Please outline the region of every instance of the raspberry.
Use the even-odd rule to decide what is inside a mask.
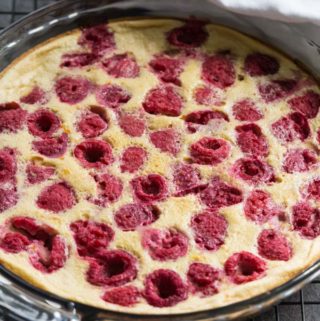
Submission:
[[[7,232],[0,241],[0,247],[5,251],[11,253],[18,253],[22,251],[26,250],[27,246],[31,243],[27,237],[19,233],[13,232]]]
[[[171,45],[186,49],[191,48],[199,47],[207,40],[208,36],[208,32],[203,28],[205,23],[200,21],[190,20],[185,23],[185,25],[173,29],[168,33],[167,38],[168,41]]]
[[[50,137],[35,141],[32,144],[33,149],[37,151],[39,153],[47,157],[51,158],[55,158],[60,157],[64,155],[67,149],[68,142],[68,138],[67,134],[63,133],[61,136],[55,137]]]
[[[56,114],[51,111],[47,109],[42,108],[29,115],[27,120],[28,126],[29,131],[32,135],[41,137],[42,138],[50,137],[59,129],[60,125],[60,121]]]
[[[306,238],[310,239],[314,239],[320,235],[320,212],[318,208],[312,208],[309,204],[305,202],[301,202],[293,206],[292,220],[293,228],[300,233],[300,235]]]
[[[36,202],[39,208],[57,213],[64,211],[73,207],[76,202],[76,198],[73,190],[68,184],[64,182],[59,182],[61,183],[56,183],[47,187],[43,189],[38,197]]]
[[[0,213],[1,213],[9,209],[18,203],[18,196],[17,192],[15,188],[11,189],[5,189],[0,187]]]
[[[267,163],[255,157],[249,157],[243,158],[237,160],[234,165],[232,169],[233,173],[239,178],[245,181],[251,185],[256,185],[264,183],[270,183],[275,181],[275,177],[274,175],[273,168]]]
[[[286,143],[294,141],[295,139],[299,139],[303,141],[310,135],[310,128],[307,120],[301,113],[295,112],[281,118],[277,121],[272,124],[271,128],[272,132],[282,143]]]
[[[89,93],[91,85],[89,81],[85,78],[78,76],[70,77],[72,76],[67,76],[60,78],[56,81],[55,88],[56,93],[59,98],[61,102],[66,103],[71,105],[76,104],[80,102],[86,98]]]
[[[215,165],[221,162],[229,156],[230,150],[230,146],[225,140],[208,137],[204,137],[195,143],[190,146],[190,152],[193,162],[200,164],[209,165]]]
[[[72,230],[74,239],[76,243],[77,247],[78,254],[83,257],[90,256],[95,256],[95,254],[101,250],[106,249],[114,237],[114,232],[110,226],[106,224],[92,221],[85,220],[79,220],[70,224],[70,229]]]
[[[138,289],[134,286],[130,285],[129,286],[125,286],[117,288],[116,288],[106,291],[102,297],[103,300],[110,303],[115,304],[122,306],[126,306],[126,307],[135,305],[138,301],[140,297],[140,293]]]
[[[268,144],[266,138],[262,132],[261,128],[257,125],[253,123],[242,125],[235,128],[237,135],[237,143],[242,151],[244,153],[245,153],[257,156],[267,156],[269,152],[268,149]]]
[[[95,94],[97,102],[101,105],[106,107],[113,108],[117,108],[121,105],[127,103],[131,98],[131,94],[130,94],[124,89],[117,85],[107,84],[106,85],[98,86]]]
[[[320,95],[316,93],[310,90],[301,96],[298,96],[289,100],[288,102],[291,108],[295,111],[299,112],[308,118],[315,118],[317,115],[319,110],[320,104]]]
[[[172,86],[167,86],[163,87],[152,89],[148,92],[144,102],[143,103],[143,107],[145,111],[151,114],[160,114],[168,116],[179,116],[182,108],[182,98],[175,90]]]
[[[192,217],[191,224],[192,229],[194,234],[194,238],[199,247],[206,249],[210,251],[216,251],[224,244],[224,240],[227,233],[228,223],[224,217],[218,214],[214,211],[206,210],[208,211],[203,212]]]
[[[307,149],[295,149],[287,152],[285,156],[283,167],[284,170],[289,173],[299,172],[303,172],[308,171],[311,167],[312,169],[313,165],[317,163],[317,158],[316,154],[312,151]]]
[[[145,126],[144,121],[132,115],[126,114],[127,115],[122,115],[120,118],[119,124],[122,130],[128,135],[132,137],[139,137],[143,135],[145,128]]]
[[[89,112],[84,115],[81,119],[78,124],[78,128],[79,130],[85,138],[92,138],[96,137],[100,135],[108,128],[108,124],[106,120],[102,116],[98,114],[93,112]]]
[[[217,177],[214,177],[208,187],[200,193],[200,198],[203,203],[210,208],[215,209],[226,206],[231,206],[239,203],[243,201],[242,191],[232,186],[227,184],[222,181]]]
[[[231,60],[227,57],[223,55],[212,55],[214,56],[209,56],[205,58],[205,60],[202,65],[202,79],[213,85],[218,88],[223,89],[229,87],[234,84],[236,74],[235,71],[234,66]]]
[[[204,86],[196,88],[193,95],[196,102],[201,105],[209,106],[216,105],[214,106],[219,106],[223,103],[222,102],[216,91],[212,88],[208,86]]]
[[[78,41],[79,45],[83,46],[91,50],[95,54],[102,54],[115,48],[115,43],[114,36],[113,32],[109,30],[109,28],[105,25],[96,25],[98,26],[88,27],[83,29],[82,34]]]
[[[23,103],[32,105],[35,104],[43,104],[47,103],[48,99],[44,90],[37,86],[35,86],[31,91],[30,93],[23,97],[21,97],[20,101]]]
[[[263,84],[259,84],[258,89],[263,100],[267,103],[273,102],[284,98],[292,94],[297,86],[297,81],[292,79],[283,79],[279,80],[273,80],[269,82]]]
[[[244,66],[245,71],[251,76],[257,76],[272,75],[278,72],[278,71],[280,67],[279,63],[274,57],[264,54],[260,53],[256,53],[250,54],[246,57],[245,61]]]
[[[164,129],[166,130],[155,131],[157,132],[152,132],[150,135],[150,139],[153,145],[159,149],[163,152],[166,152],[173,155],[177,155],[177,154],[180,150],[181,146],[180,137],[176,131],[172,129]]]
[[[189,267],[187,274],[190,289],[192,293],[200,292],[204,296],[209,296],[218,293],[218,289],[221,278],[221,274],[219,270],[207,264],[199,263],[192,263]]]
[[[128,147],[124,152],[121,159],[121,171],[123,172],[127,172],[132,173],[140,169],[143,165],[147,155],[146,151],[143,148],[139,147]]]
[[[130,182],[134,191],[136,197],[140,200],[144,202],[150,202],[162,200],[167,197],[167,189],[166,180],[161,176],[157,174],[150,174],[146,176],[141,176],[134,179]]]
[[[267,268],[265,261],[256,256],[249,252],[243,251],[238,253],[234,253],[225,263],[224,268],[226,275],[236,284],[240,284],[250,282],[260,278],[264,276]]]
[[[179,231],[172,229],[161,230],[155,229],[148,229],[144,231],[142,237],[142,244],[144,248],[146,248],[150,256],[155,260],[161,261],[176,260],[180,257],[185,256],[188,250],[188,239],[186,235]]]
[[[83,167],[88,168],[101,168],[110,164],[113,162],[112,149],[110,145],[106,142],[102,140],[89,139],[77,145],[74,150],[74,155],[80,162]]]
[[[253,101],[249,99],[245,99],[239,101],[233,105],[232,110],[233,108],[233,114],[235,118],[236,119],[240,121],[250,121],[252,122],[257,121],[263,118],[261,111],[257,109]]]
[[[53,175],[55,171],[54,167],[46,166],[38,166],[31,163],[27,165],[26,171],[27,177],[27,181],[31,184],[36,184],[44,181],[48,179],[49,177]]]
[[[102,62],[102,66],[105,71],[110,75],[116,78],[121,78],[119,77],[128,78],[135,78],[139,76],[140,69],[135,59],[132,55],[126,53],[124,54],[116,54],[106,59]]]
[[[14,153],[13,149],[5,148],[0,150],[0,183],[4,183],[9,181],[13,179],[16,173],[17,167]]]
[[[98,57],[94,54],[90,53],[79,52],[81,53],[73,53],[65,54],[62,56],[62,60],[60,66],[60,67],[71,68],[79,68],[87,66],[94,64],[97,60]]]
[[[103,285],[112,286],[119,286],[129,282],[135,279],[137,275],[137,262],[136,258],[127,252],[122,250],[108,250],[110,251],[103,250],[96,254],[95,258],[90,261],[89,269],[87,272],[87,279],[91,284],[103,286]]]
[[[154,207],[145,206],[140,204],[128,204],[121,207],[115,214],[114,218],[117,225],[121,230],[126,231],[132,231],[136,230],[139,226],[145,226],[150,224],[157,220],[160,214],[158,208]]]
[[[15,102],[10,102],[8,103],[0,104],[0,133],[5,132],[16,132],[22,128],[24,124],[27,115],[26,111],[20,108],[20,105]]]
[[[320,200],[320,179],[315,179],[314,181],[309,184],[308,183],[307,190],[307,194],[308,198],[312,198],[316,200]]]
[[[283,234],[272,229],[265,229],[259,234],[258,239],[258,249],[259,255],[269,260],[277,260],[288,261],[292,256],[292,250],[291,246]]]
[[[149,274],[146,278],[144,282],[145,287],[144,292],[144,296],[148,303],[153,306],[160,307],[166,307],[173,306],[182,301],[187,299],[188,295],[188,291],[187,287],[184,283],[180,277],[178,273],[168,269],[158,269]]]
[[[184,62],[180,59],[177,59],[169,57],[165,55],[158,55],[160,56],[156,56],[153,60],[151,60],[149,64],[151,68],[158,76],[161,81],[168,83],[172,83],[178,86],[181,86],[181,82],[179,78],[180,75],[183,69],[182,67]]]

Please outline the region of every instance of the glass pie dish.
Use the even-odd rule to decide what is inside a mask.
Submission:
[[[258,24],[255,18],[242,16],[230,13],[213,5],[208,1],[202,1],[200,6],[198,1],[176,1],[172,3],[168,1],[91,1],[70,1],[59,2],[36,12],[10,27],[0,36],[1,48],[1,69],[5,68],[15,58],[37,44],[51,37],[78,26],[102,22],[108,19],[123,19],[129,17],[155,16],[185,18],[191,15],[230,26],[248,33],[283,49],[290,55],[302,60],[309,69],[316,70],[316,47],[312,39],[306,39],[296,26],[272,22],[261,19]],[[180,320],[182,315],[159,316],[145,315],[123,314],[95,309],[59,298],[34,288],[1,267],[1,275],[2,295],[0,304],[13,319],[40,320],[166,320]],[[234,320],[257,313],[297,290],[317,275],[319,262],[289,282],[275,289],[257,297],[221,308],[183,315],[183,320]],[[293,43],[307,46],[296,46],[292,49]],[[274,28],[277,28],[277,37],[274,36]],[[288,33],[292,34],[291,38],[286,37]],[[299,48],[306,48],[301,52]]]

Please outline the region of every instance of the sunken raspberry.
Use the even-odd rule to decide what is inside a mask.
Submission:
[[[151,114],[159,114],[169,116],[179,116],[182,108],[182,98],[176,91],[172,86],[163,86],[165,87],[160,87],[152,89],[147,93],[145,100],[143,103],[143,107],[145,111]]]
[[[4,183],[9,181],[13,179],[16,173],[17,168],[14,151],[13,150],[8,148],[5,148],[0,150],[0,183]]]
[[[308,184],[307,189],[307,197],[312,199],[319,200],[320,200],[320,179],[315,179],[315,180]]]
[[[304,149],[292,149],[294,150],[289,150],[286,154],[284,160],[283,168],[286,172],[290,173],[299,172],[303,172],[307,171],[313,167],[317,162],[317,156],[312,150]]]
[[[150,174],[146,176],[141,176],[133,179],[131,182],[132,187],[136,197],[140,200],[144,202],[150,202],[162,200],[167,197],[167,187],[166,180],[161,176],[157,174]]]
[[[87,280],[92,284],[96,285],[119,286],[129,282],[135,279],[138,271],[137,266],[137,262],[136,258],[127,252],[122,250],[108,250],[110,251],[103,250],[96,254],[94,259],[91,260],[89,268],[87,272]]]
[[[69,68],[79,68],[87,66],[94,64],[97,60],[98,57],[94,54],[90,53],[81,52],[79,53],[68,53],[63,55],[61,61],[60,67]]]
[[[90,112],[83,115],[78,124],[78,128],[79,130],[85,138],[94,138],[100,135],[108,128],[108,124],[105,118],[98,114],[93,112]]]
[[[23,127],[27,115],[26,111],[20,108],[20,105],[15,102],[7,102],[9,103],[0,104],[0,133],[5,132],[11,132],[15,133]]]
[[[126,172],[133,173],[140,169],[143,165],[147,155],[146,150],[140,147],[128,147],[124,152],[121,159],[121,170],[122,172]]]
[[[234,104],[232,108],[234,117],[238,120],[241,121],[249,121],[253,122],[262,119],[263,116],[260,110],[258,110],[253,101],[249,99],[243,99]]]
[[[60,125],[60,121],[56,114],[48,109],[41,108],[36,111],[28,116],[27,122],[29,131],[32,135],[41,137],[42,138],[50,137],[59,129]]]
[[[238,253],[234,253],[225,263],[224,268],[226,275],[236,284],[240,284],[250,282],[262,278],[265,274],[267,267],[265,261],[256,256],[249,252],[243,251]]]
[[[26,96],[22,97],[21,97],[20,101],[23,103],[32,105],[35,104],[43,104],[47,103],[48,99],[44,90],[37,86],[35,86]]]
[[[110,75],[116,78],[135,78],[139,76],[140,69],[133,55],[129,55],[128,53],[123,53],[125,54],[116,54],[102,61],[102,66],[105,71]]]
[[[135,305],[139,300],[140,296],[140,292],[135,286],[129,285],[130,286],[126,286],[110,289],[112,290],[108,290],[103,294],[102,299],[107,302],[118,305],[127,307]]]
[[[201,263],[192,263],[189,267],[187,274],[190,289],[192,293],[200,292],[202,296],[209,296],[218,293],[219,285],[221,278],[221,272],[217,269],[207,264]]]
[[[173,306],[182,301],[187,299],[188,295],[188,291],[187,287],[184,283],[180,277],[178,273],[168,269],[158,269],[149,274],[146,278],[144,282],[145,287],[143,295],[149,304],[153,306],[160,307],[166,307]]]
[[[42,155],[43,155],[50,158],[55,158],[60,157],[64,155],[67,149],[68,143],[68,138],[67,134],[63,133],[62,135],[55,137],[50,137],[44,138],[40,140],[34,141],[32,144],[33,149],[35,150]]]
[[[111,146],[106,142],[102,140],[89,139],[77,145],[74,150],[74,155],[80,162],[83,167],[88,168],[99,168],[103,167],[112,163],[113,159]]]
[[[202,76],[201,74],[202,79],[213,85],[218,88],[223,89],[229,87],[234,84],[236,74],[234,66],[232,62],[229,57],[222,55],[214,55],[206,57],[202,65]]]
[[[78,254],[83,257],[90,256],[95,256],[95,254],[101,250],[106,249],[114,237],[114,232],[110,226],[104,223],[100,223],[92,221],[84,220],[79,220],[70,224],[70,229],[72,230],[74,239],[76,243],[77,247]]]
[[[259,76],[272,75],[278,72],[280,65],[276,58],[275,58],[271,56],[257,52],[255,53],[250,54],[245,58],[244,67],[245,71],[251,76]]]
[[[46,166],[39,166],[31,163],[29,164],[28,164],[26,169],[27,179],[28,183],[32,184],[36,184],[42,182],[46,180],[53,175],[55,171],[54,167]]]
[[[208,211],[203,212],[192,217],[191,221],[191,225],[194,235],[195,241],[200,248],[206,249],[210,251],[216,251],[224,244],[224,240],[227,234],[228,223],[224,217],[218,214],[214,211],[206,210]]]
[[[215,89],[208,86],[203,86],[195,89],[193,96],[195,100],[198,104],[207,106],[211,106],[215,105],[216,106],[220,106],[222,103],[221,99]]]
[[[153,132],[150,135],[150,139],[152,143],[155,147],[159,149],[163,152],[166,152],[170,154],[175,155],[179,152],[181,147],[180,136],[175,130],[171,129],[164,129],[166,130],[161,130]]]
[[[9,209],[17,204],[18,200],[18,195],[16,189],[14,188],[7,189],[3,188],[0,187],[0,213],[1,213]]]
[[[39,208],[57,213],[60,212],[65,211],[71,208],[75,205],[76,201],[75,193],[71,187],[67,183],[63,182],[58,182],[60,183],[55,183],[43,189],[38,197],[36,202]]]
[[[277,260],[288,261],[292,256],[292,248],[285,236],[279,232],[273,229],[265,229],[259,234],[258,239],[258,249],[259,255],[269,260]]]
[[[117,108],[123,104],[127,103],[131,98],[131,94],[130,94],[124,89],[117,85],[107,84],[106,85],[98,86],[95,93],[96,99],[99,104],[106,107],[113,108]]]
[[[143,134],[145,130],[145,125],[143,120],[138,118],[133,115],[128,114],[124,115],[121,115],[119,122],[119,124],[122,130],[128,135],[132,137],[141,137]]]
[[[150,229],[143,230],[142,240],[142,244],[144,248],[146,248],[149,254],[154,260],[163,261],[172,260],[176,260],[180,257],[185,256],[188,250],[188,239],[186,235],[181,232],[174,229],[158,230],[160,229]]]
[[[22,251],[26,250],[27,246],[31,243],[29,239],[25,236],[19,233],[15,232],[8,232],[1,238],[0,243],[0,248],[5,251],[9,253],[18,253]]]
[[[160,215],[159,211],[156,207],[152,207],[139,204],[133,204],[128,204],[121,207],[115,214],[114,218],[117,225],[121,230],[126,231],[133,231],[142,226],[150,225],[151,224],[158,219],[159,215]]]
[[[208,137],[204,137],[195,143],[190,146],[190,152],[193,162],[200,164],[211,165],[215,165],[221,162],[229,156],[230,150],[230,146],[225,140],[221,139],[214,138]]]
[[[317,115],[319,110],[320,104],[320,95],[316,93],[313,91],[309,90],[304,94],[300,96],[295,97],[289,100],[288,102],[290,106],[294,111],[299,112],[308,118],[315,118]]]
[[[227,184],[222,181],[217,177],[214,177],[208,187],[200,193],[200,198],[203,203],[210,208],[214,209],[218,209],[225,206],[231,206],[239,203],[243,201],[242,191],[235,187]]]
[[[253,123],[248,123],[250,124],[240,125],[235,128],[237,136],[237,143],[242,151],[244,153],[253,155],[258,156],[267,156],[269,152],[268,148],[268,144],[266,138],[262,132],[261,128],[257,125]]]
[[[284,98],[292,94],[297,86],[297,81],[292,79],[281,79],[279,80],[274,80],[259,85],[258,88],[260,94],[263,100],[267,103],[273,102]]]
[[[75,104],[79,103],[85,99],[89,93],[91,85],[89,81],[85,78],[78,76],[70,77],[72,76],[67,76],[60,78],[56,81],[55,88],[56,93],[59,98],[61,102],[69,104]]]

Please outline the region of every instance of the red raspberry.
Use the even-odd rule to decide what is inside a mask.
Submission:
[[[250,282],[260,278],[264,276],[267,268],[265,261],[261,259],[253,254],[245,251],[233,254],[225,263],[224,267],[226,275],[236,284],[240,284]]]
[[[32,145],[33,149],[37,151],[39,153],[47,157],[51,158],[55,158],[60,157],[64,155],[67,149],[68,142],[68,138],[67,134],[63,133],[61,136],[55,137],[49,137],[39,140],[33,142]]]
[[[277,260],[288,261],[292,256],[292,248],[285,236],[279,232],[275,230],[271,229],[265,229],[259,234],[258,241],[258,251],[261,256],[269,260]]]
[[[107,290],[102,297],[103,300],[110,303],[122,306],[126,306],[127,307],[135,305],[138,301],[140,297],[140,293],[138,289],[134,286],[130,285],[129,286],[125,286],[117,288],[114,288],[110,290]]]
[[[100,135],[108,128],[108,124],[107,120],[102,117],[102,116],[98,114],[93,112],[89,112],[82,116],[82,117],[78,124],[78,128],[79,130],[85,138],[92,138],[96,137]]]
[[[264,183],[270,183],[275,181],[275,178],[273,168],[267,163],[255,157],[249,157],[243,158],[237,160],[232,168],[232,172],[239,178],[245,181],[251,185],[256,185]]]
[[[222,103],[221,99],[215,89],[208,86],[203,86],[201,87],[196,88],[193,95],[196,102],[201,105],[210,106],[210,107],[214,105],[219,107]]]
[[[114,237],[114,232],[110,226],[106,224],[92,221],[85,220],[79,220],[70,224],[70,229],[72,230],[74,239],[76,243],[77,247],[78,254],[83,257],[90,256],[95,256],[95,254],[101,250],[106,249]]]
[[[19,233],[15,232],[7,232],[0,241],[0,248],[9,253],[18,253],[22,251],[26,250],[27,246],[31,243],[27,237]]]
[[[143,148],[139,147],[128,147],[124,152],[121,159],[121,170],[122,172],[126,172],[133,173],[140,169],[143,165],[147,155],[146,151]]]
[[[309,184],[308,183],[307,190],[307,197],[312,199],[319,200],[320,200],[320,179],[316,179]]]
[[[193,230],[195,242],[197,243],[200,248],[206,249],[210,251],[216,251],[224,244],[224,240],[227,233],[228,223],[224,217],[211,210],[206,211],[192,217],[191,226]]]
[[[51,176],[53,175],[55,171],[54,167],[46,166],[38,166],[31,163],[29,164],[28,164],[26,169],[27,179],[28,183],[32,184],[36,184],[42,182],[46,180]]]
[[[266,138],[262,132],[261,128],[257,125],[253,123],[248,123],[250,124],[240,125],[235,128],[237,135],[237,143],[242,151],[244,153],[245,153],[257,156],[266,156],[269,154],[268,145]]]
[[[166,152],[173,155],[177,155],[181,148],[180,136],[175,130],[171,129],[164,129],[166,130],[161,130],[154,132],[153,131],[150,135],[150,139],[153,145],[159,149],[163,152]]]
[[[50,137],[59,129],[60,125],[60,120],[55,113],[54,113],[48,109],[47,109],[42,108],[29,115],[27,120],[28,126],[29,131],[32,135],[41,137],[42,138]]]
[[[127,103],[131,98],[131,94],[130,94],[124,89],[117,85],[108,84],[97,87],[95,94],[97,102],[101,105],[106,107],[113,108],[117,108],[121,105]]]
[[[289,100],[288,102],[291,108],[295,111],[299,112],[308,118],[315,118],[317,115],[319,110],[320,104],[320,95],[316,93],[310,90],[301,96],[298,96]]]
[[[121,116],[119,122],[119,124],[122,130],[128,135],[132,137],[138,137],[142,136],[145,130],[145,125],[143,120],[136,117],[137,116],[127,114]]]
[[[27,115],[26,111],[20,108],[20,105],[15,102],[10,102],[8,103],[0,104],[0,133],[5,132],[16,132],[22,128],[24,124]]]
[[[36,202],[39,208],[57,213],[60,212],[65,211],[71,208],[75,205],[76,201],[76,197],[74,192],[72,188],[68,184],[64,182],[55,183],[43,189],[38,197]]]
[[[153,306],[160,307],[166,307],[173,306],[182,301],[186,300],[188,296],[188,291],[187,287],[184,283],[180,277],[178,273],[168,269],[158,269],[149,274],[146,278],[144,282],[145,288],[144,292],[144,296],[148,303]]]
[[[69,104],[75,104],[79,103],[86,98],[89,93],[91,85],[89,81],[85,78],[78,76],[70,77],[72,76],[67,76],[60,78],[56,81],[55,88],[56,93],[59,98],[61,102]]]
[[[79,53],[68,53],[63,55],[60,67],[71,68],[79,68],[87,66],[94,64],[97,60],[97,55],[90,53],[81,52]]]
[[[106,59],[102,62],[102,66],[105,71],[110,75],[116,78],[135,78],[139,76],[140,69],[133,55],[130,55],[127,53],[123,54],[116,54]]]
[[[231,206],[240,203],[243,199],[242,192],[237,188],[227,184],[222,181],[217,177],[214,177],[208,187],[200,193],[200,198],[203,203],[210,208],[214,209],[218,209],[225,206]]]
[[[221,280],[221,274],[219,270],[207,264],[201,263],[192,263],[189,267],[187,274],[191,292],[193,293],[200,292],[204,296],[210,296],[214,294],[218,293],[219,284]]]
[[[18,196],[17,192],[15,188],[8,189],[2,188],[0,186],[0,213],[1,213],[9,209],[17,204],[18,200]]]
[[[88,168],[101,168],[110,164],[113,162],[112,149],[110,145],[106,142],[102,140],[88,139],[75,147],[74,151],[74,155],[80,162],[83,167]]]
[[[188,250],[188,239],[186,235],[179,231],[172,229],[161,230],[157,229],[153,229],[149,228],[151,229],[144,230],[142,237],[142,244],[144,248],[146,248],[149,254],[154,260],[163,261],[172,260],[176,260],[180,257],[185,256]]]
[[[303,172],[307,171],[313,167],[317,162],[317,157],[315,153],[311,150],[305,149],[293,149],[295,150],[290,150],[286,153],[284,161],[283,168],[286,172],[290,173],[299,172]]]
[[[160,215],[159,211],[156,207],[152,207],[146,206],[139,204],[128,204],[121,207],[115,214],[114,218],[117,225],[121,230],[126,231],[133,231],[142,226],[145,226],[151,224],[158,219],[159,215]]]
[[[225,140],[221,139],[214,138],[208,137],[204,137],[197,142],[191,145],[190,152],[193,162],[200,164],[211,165],[215,165],[221,162],[229,156],[230,150],[230,146]]]
[[[245,60],[244,67],[245,71],[251,76],[257,76],[272,75],[278,72],[278,71],[280,67],[279,62],[274,57],[264,54],[257,52],[248,55]]]
[[[227,56],[221,55],[214,55],[212,56],[208,56],[205,60],[202,65],[202,79],[213,85],[218,88],[223,89],[229,87],[234,84],[236,74],[235,71],[234,66],[231,60]]]
[[[8,148],[5,148],[0,150],[0,183],[4,183],[9,181],[13,179],[16,173],[17,167],[16,161],[15,158],[15,154],[13,150]]]
[[[243,99],[234,104],[232,108],[233,110],[233,114],[235,118],[236,119],[240,121],[250,121],[252,122],[257,121],[263,118],[263,116],[260,110],[258,110],[253,101],[249,99]]]
[[[30,93],[23,97],[21,97],[20,101],[23,103],[32,105],[35,104],[43,104],[47,103],[48,99],[44,90],[37,86],[35,86],[31,91]]]
[[[167,197],[167,187],[166,180],[161,176],[157,174],[150,174],[146,176],[141,176],[133,179],[131,182],[132,187],[136,197],[140,200],[144,202],[150,202],[162,200]]]
[[[297,81],[292,79],[283,79],[279,80],[273,80],[269,82],[262,84],[259,85],[258,88],[260,94],[263,100],[267,103],[273,102],[284,98],[288,96],[293,93],[297,86]]]
[[[87,272],[87,279],[91,284],[103,286],[105,285],[110,286],[119,286],[129,282],[135,279],[138,271],[137,266],[137,262],[136,258],[127,252],[122,250],[110,250],[108,251],[104,250],[96,253],[95,258],[91,259],[89,269]]]
[[[148,92],[144,102],[143,103],[143,107],[145,111],[151,114],[160,114],[168,116],[179,116],[182,108],[182,98],[175,90],[172,86],[167,86],[163,87],[152,89]]]

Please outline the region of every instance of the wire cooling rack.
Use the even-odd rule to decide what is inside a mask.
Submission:
[[[320,321],[320,277],[302,290],[282,302],[268,311],[256,317],[246,320],[247,321]],[[7,26],[30,12],[56,1],[52,0],[0,0],[0,31]],[[15,319],[5,314],[5,312],[0,310],[0,321],[16,321],[21,319]]]

